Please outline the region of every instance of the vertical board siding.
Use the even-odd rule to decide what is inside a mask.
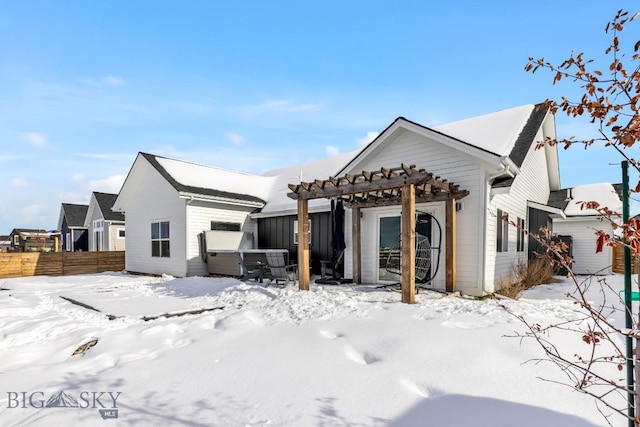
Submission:
[[[297,258],[297,244],[293,244],[294,222],[297,218],[296,214],[287,216],[283,216],[263,218],[258,219],[258,247],[262,249],[288,249],[291,262]],[[331,260],[332,256],[332,221],[330,212],[310,213],[309,216],[311,223],[311,244],[310,251],[312,272],[319,275],[320,269],[320,260]],[[347,234],[347,229],[345,225],[345,234]]]

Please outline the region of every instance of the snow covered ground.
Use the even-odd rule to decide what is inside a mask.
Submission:
[[[606,426],[592,399],[568,388],[538,378],[563,379],[555,365],[525,362],[543,355],[535,343],[507,337],[526,328],[494,300],[474,300],[421,291],[415,305],[400,304],[400,294],[366,287],[312,285],[310,292],[299,292],[296,288],[264,287],[231,279],[149,277],[112,273],[95,275],[18,278],[0,282],[0,426],[140,425],[235,426],[561,426]],[[538,287],[519,301],[503,301],[509,309],[534,321],[545,322],[574,318],[576,308],[564,295],[571,285],[563,283]],[[146,317],[197,309],[213,309],[199,314],[142,320]],[[95,338],[99,341],[83,355],[71,356],[77,347]],[[622,289],[622,276],[610,276],[609,282]],[[626,425],[624,419],[612,418],[615,425]]]

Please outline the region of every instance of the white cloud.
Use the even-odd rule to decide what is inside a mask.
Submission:
[[[238,134],[227,132],[226,134],[225,132],[225,137],[235,146],[240,146],[244,145],[246,141],[244,137]]]
[[[36,132],[28,132],[24,135],[30,143],[34,146],[38,147],[45,146],[47,142],[46,138],[43,134]]]
[[[118,87],[123,86],[125,82],[124,79],[118,76],[113,75],[109,75],[103,78],[103,82],[110,86],[114,87]]]
[[[71,176],[72,180],[76,182],[80,182],[84,181],[85,175],[82,173],[73,173]]]
[[[371,131],[369,131],[365,137],[357,139],[357,146],[360,148],[366,145],[371,142],[376,138],[379,136],[379,132]]]
[[[328,156],[333,157],[331,156],[336,156],[340,154],[340,151],[338,147],[333,146],[329,145],[330,146],[325,146],[325,151],[327,155]]]
[[[84,204],[88,204],[90,197],[88,193],[67,192],[63,192],[58,195],[59,199],[62,203]]]
[[[22,177],[16,177],[12,179],[9,182],[10,185],[16,187],[22,187],[27,185],[28,183],[26,179]]]
[[[119,193],[119,192],[126,177],[126,175],[114,175],[104,179],[98,180],[92,180],[89,184],[91,191],[94,191],[110,193]]]

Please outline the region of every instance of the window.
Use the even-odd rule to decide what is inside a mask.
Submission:
[[[298,221],[294,219],[293,230],[293,234],[294,244],[298,245]],[[309,219],[308,222],[308,235],[309,245],[311,245],[311,219]]]
[[[67,232],[65,237],[66,239],[65,243],[65,247],[66,251],[71,251],[71,237],[69,232]]]
[[[104,224],[103,220],[94,220],[93,223],[94,232],[93,235],[94,236],[93,243],[93,249],[96,251],[103,251],[104,249],[103,244],[104,246]]]
[[[117,237],[120,238],[125,238],[125,229],[120,228],[120,229],[117,230]]]
[[[215,221],[211,221],[211,230],[214,231],[241,231],[241,223],[223,222]]]
[[[508,252],[508,214],[499,209],[497,211],[497,252]]]
[[[151,224],[151,239],[152,257],[170,257],[170,230],[169,221],[163,222],[156,222]]]
[[[20,238],[19,234],[15,234],[13,237],[13,243],[15,246],[19,246],[20,244]]]
[[[523,252],[525,247],[525,220],[521,218],[518,217],[517,220],[518,229],[517,232],[517,252]]]

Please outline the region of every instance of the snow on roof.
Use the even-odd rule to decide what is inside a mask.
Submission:
[[[267,200],[275,179],[273,178],[234,171],[173,159],[156,156],[158,163],[179,183],[186,186],[196,187],[206,189],[212,189],[232,193],[254,196],[263,200]]]
[[[278,212],[292,209],[296,209],[296,202],[286,195],[291,191],[287,184],[298,184],[302,181],[308,182],[317,179],[325,179],[336,174],[350,161],[359,153],[359,150],[354,151],[314,161],[269,171],[264,174],[265,177],[274,177],[275,181],[267,198],[268,204],[262,209],[262,213]],[[329,207],[329,200],[323,199],[309,200],[309,209],[320,208],[325,206]]]
[[[612,184],[608,183],[596,183],[577,186],[571,189],[571,199],[566,207],[564,211],[567,216],[588,216],[599,215],[597,211],[593,209],[580,209],[580,202],[597,201],[601,207],[607,207],[612,210],[620,212],[622,208],[622,203]]]
[[[535,107],[532,103],[522,106],[474,117],[434,127],[433,129],[495,154],[502,156],[509,155],[517,139]]]

